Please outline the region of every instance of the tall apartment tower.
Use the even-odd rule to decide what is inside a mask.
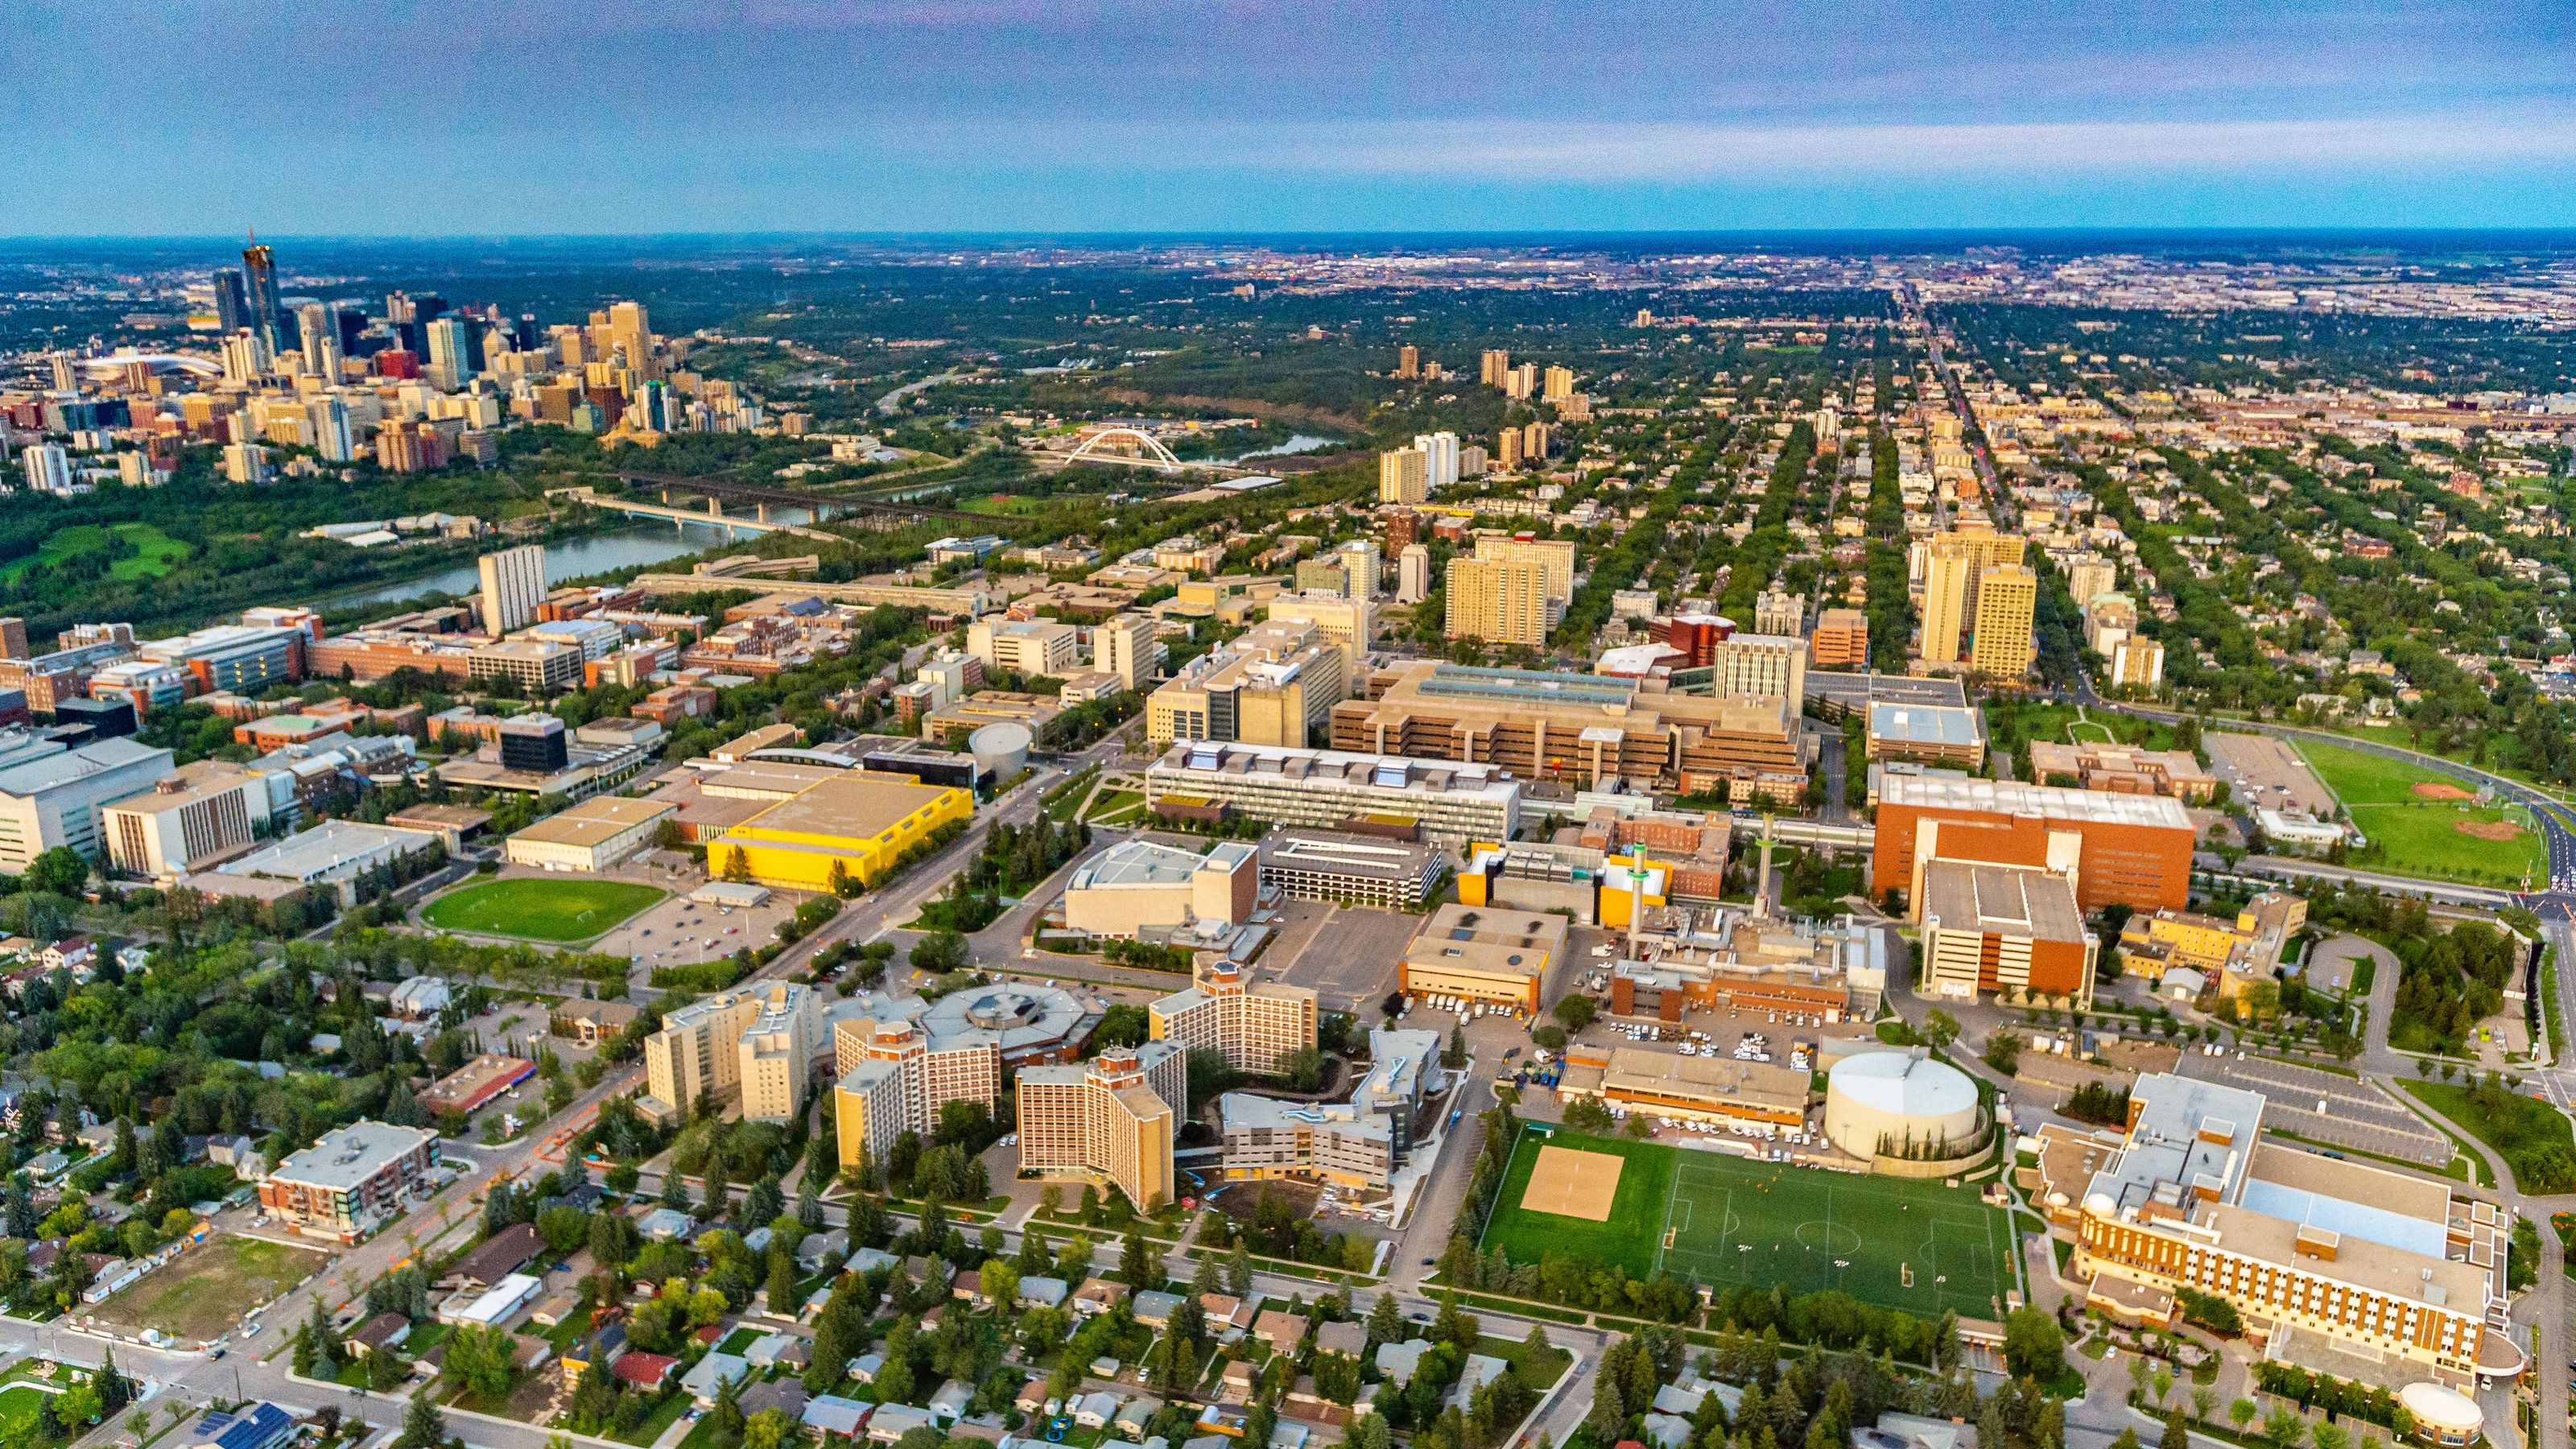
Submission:
[[[1407,344],[1400,347],[1398,363],[1395,376],[1401,379],[1414,379],[1420,375],[1420,360],[1418,346]]]
[[[525,545],[482,556],[479,560],[480,578],[480,610],[485,633],[498,637],[525,627],[534,620],[536,608],[543,602],[546,591],[545,551],[542,545]]]
[[[2035,616],[2037,581],[2033,569],[2019,563],[1986,568],[1979,576],[1970,665],[1976,673],[2015,679],[2027,673],[2035,659]]]
[[[1524,460],[1534,465],[1544,463],[1551,451],[1553,431],[1550,425],[1544,421],[1532,420],[1521,429],[1521,449]]]
[[[960,1039],[933,1040],[916,1020],[845,1019],[834,1026],[836,1132],[839,1163],[855,1167],[863,1147],[882,1163],[903,1131],[913,1131],[926,1140],[937,1126],[941,1110],[949,1101],[971,1101],[992,1109],[998,1099],[1004,1074],[999,1033],[979,1031]]]
[[[214,271],[212,279],[219,335],[228,337],[249,324],[250,316],[242,271],[230,268],[221,268]]]
[[[1545,645],[1550,611],[1545,566],[1539,563],[1490,561],[1453,557],[1446,570],[1444,631],[1449,638],[1478,638],[1490,644]]]
[[[1426,487],[1435,491],[1456,484],[1461,478],[1459,440],[1453,432],[1418,435],[1413,439],[1413,447],[1425,455]]]
[[[1429,459],[1423,449],[1415,447],[1382,452],[1380,462],[1379,497],[1382,503],[1413,505],[1423,503],[1427,496]]]
[[[1175,1199],[1172,1151],[1176,1125],[1186,1108],[1186,1053],[1171,1043],[1148,1041],[1140,1046],[1108,1049],[1088,1064],[1023,1067],[1017,1075],[1020,1170],[1028,1174],[1069,1176],[1114,1185],[1140,1209],[1155,1209]]]
[[[1542,391],[1542,400],[1551,403],[1562,403],[1573,395],[1575,376],[1571,369],[1558,365],[1552,365],[1545,370]]]
[[[1529,563],[1540,567],[1544,571],[1546,599],[1560,610],[1570,604],[1575,585],[1577,562],[1576,544],[1571,540],[1544,540],[1526,537],[1503,537],[1484,535],[1477,538],[1474,551],[1475,560],[1488,563]]]
[[[1540,388],[1539,371],[1534,363],[1523,363],[1510,369],[1505,376],[1504,390],[1508,399],[1523,400],[1532,397]]]
[[[1192,987],[1154,1001],[1149,1012],[1151,1039],[1170,1042],[1186,1051],[1205,1049],[1222,1051],[1233,1068],[1258,1074],[1274,1073],[1281,1056],[1317,1045],[1318,999],[1313,990],[1276,983],[1249,983],[1239,963],[1221,962],[1198,969]]]
[[[1380,555],[1375,541],[1363,539],[1342,545],[1338,552],[1348,583],[1348,597],[1355,599],[1370,599],[1377,594],[1381,569]]]
[[[1495,451],[1492,462],[1493,466],[1508,470],[1517,468],[1521,463],[1523,434],[1519,428],[1505,425],[1497,434]]]
[[[1094,669],[1118,677],[1122,690],[1135,691],[1146,687],[1157,675],[1162,646],[1157,642],[1155,621],[1147,615],[1128,613],[1115,616],[1094,628]]]
[[[1429,591],[1429,574],[1430,558],[1427,546],[1419,543],[1405,545],[1399,555],[1399,582],[1396,601],[1402,604],[1417,603],[1426,598]]]
[[[1511,370],[1508,349],[1489,349],[1481,352],[1480,367],[1480,381],[1484,386],[1503,387]]]
[[[1921,540],[1915,547],[1919,576],[1923,583],[1921,655],[1925,663],[1938,666],[1965,662],[1981,599],[1979,580],[1985,569],[2021,564],[2025,540],[2017,535],[2000,534],[1985,526],[1962,528]]]

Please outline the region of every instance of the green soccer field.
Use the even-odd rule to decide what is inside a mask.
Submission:
[[[577,942],[595,938],[665,897],[666,892],[647,885],[582,877],[500,879],[469,885],[433,900],[421,913],[426,924],[446,930],[557,942]]]
[[[1553,1252],[1596,1256],[1640,1274],[1661,1270],[1720,1289],[1742,1283],[1782,1285],[1793,1294],[1836,1288],[1869,1303],[1936,1319],[1945,1308],[1972,1317],[2000,1317],[2002,1294],[2017,1284],[2010,1216],[1981,1202],[1972,1188],[1757,1162],[1723,1153],[1558,1133],[1550,1137],[1532,1131],[1523,1137],[1484,1240],[1519,1263]],[[1597,1223],[1519,1208],[1540,1145],[1614,1153],[1626,1160],[1609,1220]]]

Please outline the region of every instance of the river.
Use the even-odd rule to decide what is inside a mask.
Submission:
[[[546,544],[546,572],[548,585],[592,574],[659,563],[721,547],[730,541],[725,531],[709,527],[648,525]],[[327,602],[339,606],[386,601],[411,600],[430,593],[470,594],[480,587],[479,566],[470,562],[420,577],[381,584],[333,597]]]
[[[1299,433],[1293,435],[1282,444],[1241,454],[1233,458],[1218,461],[1240,463],[1264,457],[1285,456],[1314,452],[1330,447],[1340,446],[1340,440]]]

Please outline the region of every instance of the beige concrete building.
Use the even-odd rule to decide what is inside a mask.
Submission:
[[[265,788],[259,777],[227,763],[205,761],[186,766],[156,784],[154,790],[100,807],[100,829],[111,869],[168,883],[252,842],[254,819],[266,819]]]
[[[592,873],[614,866],[648,847],[661,822],[678,814],[673,802],[602,795],[594,797],[529,826],[506,839],[504,853],[509,863],[554,871]]]
[[[1808,662],[1807,641],[1791,635],[1739,634],[1715,642],[1710,648],[1712,683],[1708,693],[1720,697],[1739,695],[1780,696],[1801,703]]]
[[[1343,653],[1346,680],[1356,680],[1364,667],[1374,635],[1375,603],[1368,598],[1352,598],[1330,593],[1302,591],[1275,595],[1265,603],[1269,622],[1308,625]]]
[[[1425,502],[1428,489],[1428,456],[1420,447],[1382,451],[1380,458],[1379,495],[1380,502],[1411,505]]]
[[[1536,564],[1544,571],[1544,595],[1557,612],[1550,620],[1551,626],[1572,598],[1578,566],[1576,546],[1572,540],[1543,540],[1530,537],[1481,534],[1475,540],[1473,557],[1481,563]]]
[[[1983,993],[2017,1001],[2043,1000],[2081,1010],[2091,1006],[2098,941],[2084,927],[2071,863],[2052,869],[1934,858],[1919,863],[1917,887],[1910,898],[1922,927],[1922,986],[1931,995],[1972,1001]]]
[[[1545,566],[1536,562],[1498,562],[1454,556],[1446,569],[1444,631],[1448,638],[1475,638],[1490,644],[1544,646],[1554,610],[1547,595]]]
[[[1437,908],[1406,947],[1399,970],[1399,989],[1410,995],[1446,995],[1498,1006],[1523,1015],[1535,1015],[1539,1008],[1544,977],[1551,964],[1563,953],[1569,929],[1567,920],[1559,915],[1491,906],[1448,904]]]
[[[1144,614],[1122,613],[1099,624],[1093,629],[1093,669],[1116,677],[1122,690],[1131,692],[1146,689],[1159,673],[1165,650],[1156,637],[1156,621]]]
[[[1920,653],[1925,663],[1937,666],[1966,663],[1980,601],[1980,579],[1987,569],[2021,564],[2026,541],[2018,535],[1997,533],[1989,525],[1972,522],[1946,533],[1919,540],[1910,551],[1911,575],[1922,587],[1921,616],[1923,620]]]
[[[1979,575],[1970,665],[1975,673],[2003,678],[2017,678],[2028,673],[2036,659],[2035,620],[2037,589],[2036,573],[2025,565],[2015,564],[1988,568]]]
[[[1132,939],[1149,930],[1179,931],[1203,923],[1234,925],[1248,921],[1257,901],[1258,851],[1252,844],[1236,841],[1219,842],[1204,855],[1142,839],[1123,841],[1077,866],[1063,895],[1066,927],[1096,936]]]
[[[2424,1375],[2459,1388],[2485,1375],[2510,1380],[2527,1366],[2527,1357],[2503,1331],[2510,1213],[2437,1180],[2298,1149],[2262,1136],[2266,1099],[2257,1092],[2166,1074],[2146,1074],[2134,1083],[2126,1132],[2113,1149],[2087,1138],[2040,1156],[2050,1218],[2076,1238],[2071,1277],[2088,1285],[2088,1302],[2128,1320],[2170,1324],[2184,1289],[2225,1299],[2239,1312],[2249,1340],[2267,1357],[2317,1366],[2356,1360],[2374,1365],[2374,1377]]]
[[[1347,700],[1332,711],[1334,749],[1495,765],[1525,779],[1559,779],[1597,788],[1613,780],[1682,793],[1722,793],[1743,804],[1764,799],[1796,802],[1818,747],[1800,725],[1800,701],[1783,696],[1708,696],[1648,692],[1636,678],[1464,666],[1422,659],[1379,672],[1367,683],[1364,699]]]
[[[1177,1124],[1187,1108],[1185,1052],[1169,1043],[1149,1042],[1135,1048],[1113,1048],[1083,1066],[1065,1065],[1024,1068],[1017,1076],[1019,1156],[1021,1172],[1104,1183],[1118,1188],[1140,1209],[1152,1210],[1173,1201],[1176,1189],[1172,1153]]]
[[[1205,1048],[1222,1051],[1235,1069],[1266,1075],[1275,1072],[1281,1056],[1317,1045],[1318,999],[1314,990],[1275,983],[1248,982],[1246,968],[1235,962],[1220,962],[1199,967],[1192,987],[1154,1001],[1150,1009],[1151,1039],[1171,1042],[1185,1051]]]
[[[1080,667],[1081,659],[1081,631],[1074,626],[1050,620],[978,620],[967,627],[967,655],[981,661],[989,672],[1060,678]]]
[[[1330,731],[1331,710],[1349,696],[1345,655],[1311,623],[1274,619],[1246,632],[1222,648],[1187,664],[1174,678],[1162,683],[1147,700],[1147,735],[1156,745],[1176,740],[1235,742],[1300,748],[1321,744]]]
[[[740,1093],[745,1117],[752,1120],[791,1120],[803,1107],[805,1077],[819,1045],[819,1001],[807,986],[777,981],[758,988],[721,992],[666,1015],[663,1030],[646,1039],[647,1096],[637,1104],[650,1117],[667,1122],[687,1113],[702,1096],[720,1102]]]
[[[941,1109],[953,1101],[971,1101],[991,1110],[998,1101],[1004,1072],[998,1035],[977,1032],[959,1040],[934,1040],[920,1022],[898,1018],[879,1020],[872,1017],[841,1021],[834,1026],[836,1128],[839,1162],[845,1167],[857,1164],[862,1147],[882,1162],[902,1132],[910,1130],[926,1139],[936,1126]]]

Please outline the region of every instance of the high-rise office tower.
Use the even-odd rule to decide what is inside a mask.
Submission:
[[[1399,555],[1399,586],[1396,597],[1398,603],[1409,604],[1419,602],[1428,596],[1429,584],[1429,551],[1426,545],[1413,543],[1404,546]]]
[[[337,321],[331,309],[317,302],[304,304],[297,309],[298,338],[307,371],[326,380],[337,381],[341,351]]]
[[[481,583],[480,602],[484,632],[497,637],[527,626],[546,593],[545,551],[542,545],[525,545],[482,556],[479,561]]]
[[[229,336],[249,324],[249,310],[242,273],[238,269],[224,268],[213,272],[214,299],[219,334]]]
[[[1426,460],[1426,486],[1434,491],[1454,485],[1459,481],[1459,440],[1453,432],[1445,431],[1431,434],[1417,435],[1413,441],[1413,446],[1424,453]]]
[[[1410,505],[1422,503],[1427,495],[1428,457],[1419,447],[1391,450],[1381,453],[1380,485],[1380,502]]]
[[[1977,606],[1970,663],[1974,672],[1991,676],[2017,678],[2027,673],[2036,656],[2034,623],[2037,586],[2034,570],[2018,563],[1990,567],[1981,572],[1977,586]]]
[[[628,367],[640,377],[648,378],[656,376],[653,361],[653,337],[646,308],[640,303],[620,302],[612,305],[607,312],[609,346],[625,351]]]
[[[388,322],[396,324],[408,323],[417,320],[416,309],[412,300],[406,293],[398,290],[387,294],[385,301],[385,315]]]
[[[1574,389],[1575,376],[1570,369],[1560,365],[1552,365],[1545,370],[1542,395],[1542,400],[1551,403],[1561,403],[1571,397]]]
[[[48,355],[50,382],[55,391],[63,393],[77,393],[80,385],[76,359],[69,351],[57,351]]]
[[[1550,612],[1544,566],[1534,562],[1486,562],[1458,556],[1450,561],[1445,576],[1444,630],[1449,638],[1478,638],[1490,644],[1545,645]]]
[[[255,241],[243,251],[245,292],[248,315],[246,324],[259,333],[272,355],[279,349],[281,334],[280,310],[272,249]]]
[[[431,320],[425,327],[427,351],[425,374],[442,389],[454,391],[472,378],[474,371],[468,352],[468,330],[461,319],[450,316]]]

